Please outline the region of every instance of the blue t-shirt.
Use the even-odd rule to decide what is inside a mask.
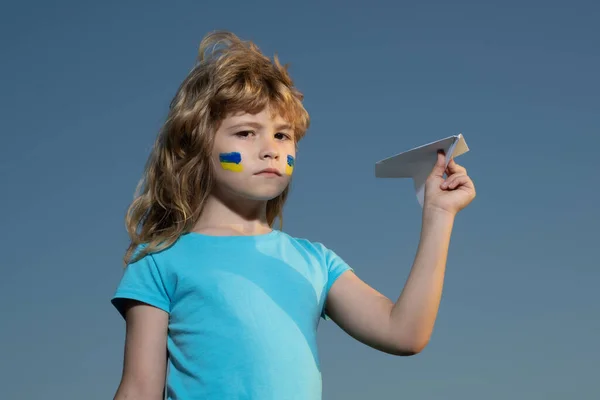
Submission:
[[[331,250],[318,243],[292,237],[278,230],[266,234],[253,236],[210,236],[197,233],[186,233],[170,248],[149,255],[127,266],[112,302],[122,314],[124,299],[134,299],[151,305],[169,313],[167,399],[215,399],[306,400],[321,399],[322,385],[316,336],[317,328],[321,317],[327,319],[324,310],[326,296],[333,282],[344,272],[352,269]]]

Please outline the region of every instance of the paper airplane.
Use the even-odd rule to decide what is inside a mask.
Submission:
[[[417,199],[420,205],[423,206],[425,181],[430,174],[437,160],[437,154],[438,150],[443,150],[446,155],[446,167],[451,159],[470,151],[462,134],[458,134],[408,150],[377,162],[375,166],[375,175],[379,178],[413,178]]]

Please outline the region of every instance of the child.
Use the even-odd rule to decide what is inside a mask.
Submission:
[[[276,58],[271,62],[256,46],[224,31],[207,35],[200,45],[199,62],[182,83],[170,107],[170,112],[149,159],[138,193],[126,216],[131,243],[125,257],[126,269],[112,302],[127,321],[123,373],[115,399],[161,399],[165,393],[168,399],[321,399],[321,380],[316,334],[319,318],[331,319],[354,338],[378,350],[397,355],[417,354],[428,344],[440,301],[448,246],[455,215],[475,197],[474,187],[464,168],[451,161],[445,171],[442,153],[426,185],[421,239],[414,265],[399,300],[395,303],[361,281],[340,257],[320,243],[292,237],[272,227],[276,217],[281,217],[295,163],[296,147],[308,128],[309,118],[302,104],[303,97]]]

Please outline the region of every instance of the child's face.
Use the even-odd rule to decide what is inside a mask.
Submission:
[[[221,192],[253,200],[269,200],[275,198],[285,190],[289,183],[294,165],[296,149],[293,132],[287,121],[278,116],[273,118],[270,109],[266,108],[258,114],[238,113],[228,116],[221,124],[216,133],[212,155],[212,160],[216,178],[217,189]],[[272,169],[272,172],[265,172],[266,169]]]

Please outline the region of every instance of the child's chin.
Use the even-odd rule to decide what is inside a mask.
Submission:
[[[271,200],[275,198],[281,194],[285,188],[278,189],[270,188],[255,188],[244,194],[247,198],[258,201],[267,201]]]
[[[280,190],[280,192],[264,194],[262,192],[261,194],[255,193],[250,195],[251,200],[262,201],[268,201],[273,199],[280,195],[282,193]]]

